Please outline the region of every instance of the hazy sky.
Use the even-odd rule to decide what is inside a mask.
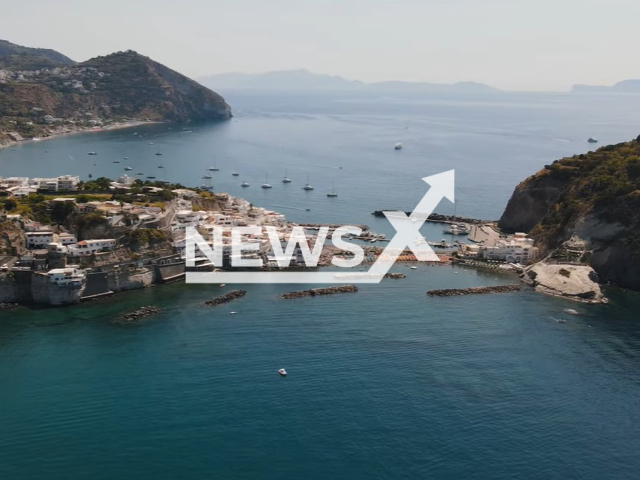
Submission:
[[[637,55],[640,44],[640,0],[591,1],[587,0],[296,0],[187,0],[177,1],[155,0],[35,0],[19,3],[1,0],[0,37],[19,44],[53,48],[79,61],[118,50],[133,49],[192,77],[228,72],[256,72],[305,68],[312,71],[368,81],[393,80],[451,82],[473,80],[508,89],[545,90],[567,89],[574,83],[611,84],[623,79],[640,77],[640,62]]]

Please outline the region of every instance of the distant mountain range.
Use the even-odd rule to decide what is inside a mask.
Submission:
[[[63,132],[79,131],[87,128],[139,121],[160,121],[177,122],[218,120],[231,118],[231,109],[220,95],[163,65],[133,51],[119,52],[78,63],[53,50],[24,47],[2,40],[0,44],[0,145],[24,138],[41,137]]]
[[[571,91],[575,93],[640,93],[640,79],[630,79],[628,80],[621,81],[611,86],[600,86],[584,85],[578,84],[573,86]]]
[[[201,83],[209,87],[219,90],[247,90],[312,92],[313,91],[363,91],[397,93],[493,93],[501,91],[485,84],[470,82],[463,82],[451,84],[393,81],[373,83],[366,83],[356,80],[348,80],[342,77],[315,73],[305,70],[292,70],[288,71],[278,71],[256,74],[227,73],[200,78]]]

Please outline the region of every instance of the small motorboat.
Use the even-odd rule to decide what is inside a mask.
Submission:
[[[587,143],[598,143],[598,140],[596,138],[590,137],[589,137],[587,141],[589,142]]]
[[[139,172],[135,174],[138,176],[141,176],[145,174],[143,172]]]
[[[212,179],[212,176],[208,175],[204,175],[203,177],[202,175],[202,179]]]
[[[239,176],[239,173],[234,171],[233,173],[232,171],[232,176],[237,176],[235,177]]]
[[[251,185],[248,182],[244,181],[243,181],[241,185],[241,187],[248,187]]]
[[[165,167],[162,165],[158,165],[157,168],[162,169]]]
[[[148,176],[145,178],[150,179],[154,179],[157,177],[153,176]]]
[[[125,167],[124,170],[126,171],[130,171],[134,169],[131,167]]]
[[[89,152],[86,154],[91,155],[97,155],[97,153],[93,151]]]
[[[123,159],[128,160],[129,158],[130,157],[127,156],[123,157]]]
[[[398,142],[394,145],[394,149],[397,150],[401,150],[403,147],[402,143]]]
[[[231,310],[230,315],[235,315],[239,312],[235,311],[232,311]]]
[[[282,368],[278,370],[279,375],[282,376],[286,376],[287,374],[286,370],[283,368]]]
[[[154,143],[150,141],[149,143],[148,141],[149,145],[153,145]]]
[[[114,161],[112,162],[114,163],[119,163],[121,162],[116,160]]]
[[[410,268],[414,270],[418,268],[417,266],[411,266]]]
[[[223,283],[224,284],[220,284],[219,287],[224,287],[227,285]]]
[[[163,153],[158,152],[154,155],[159,156],[163,155],[161,154]]]

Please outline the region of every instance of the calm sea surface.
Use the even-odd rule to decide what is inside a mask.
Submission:
[[[0,312],[0,479],[328,479],[414,478],[487,479],[636,479],[640,470],[640,295],[610,289],[611,306],[583,306],[525,291],[512,294],[455,298],[426,298],[426,289],[514,283],[512,276],[447,266],[421,266],[417,271],[396,265],[408,278],[363,286],[357,294],[284,301],[278,295],[305,286],[251,285],[245,298],[213,309],[201,303],[233,287],[171,285],[120,294],[112,298],[62,309],[17,309]],[[227,94],[237,117],[223,124],[182,127],[159,125],[31,143],[0,151],[0,175],[43,176],[65,174],[118,176],[126,165],[144,174],[196,186],[208,166],[220,167],[213,180],[216,190],[244,196],[257,205],[278,209],[292,220],[365,223],[378,232],[394,233],[385,220],[373,218],[369,212],[382,208],[413,209],[428,188],[420,178],[455,167],[459,214],[497,219],[517,182],[558,157],[588,151],[587,136],[599,137],[601,144],[628,140],[640,133],[640,98],[554,95],[507,95],[463,98],[279,97]],[[163,313],[126,328],[111,322],[117,315],[150,303],[165,309]],[[428,225],[423,232],[434,241],[443,237],[440,225]],[[437,211],[452,214],[453,206],[444,200]],[[300,189],[308,177],[316,189],[309,193]],[[325,197],[333,184],[340,195],[335,200]],[[267,174],[273,190],[259,189]],[[281,185],[285,169],[294,182]],[[406,145],[399,153],[392,149],[396,140]],[[283,366],[290,374],[284,379],[276,374]],[[575,308],[580,315],[566,315],[564,308]]]

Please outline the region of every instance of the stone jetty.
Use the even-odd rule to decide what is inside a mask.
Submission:
[[[479,294],[504,293],[521,290],[521,285],[517,284],[512,284],[510,285],[478,287],[474,287],[459,289],[446,289],[426,291],[427,295],[432,296],[439,296],[443,297],[468,295]]]
[[[300,291],[296,291],[283,294],[281,298],[288,299],[322,295],[329,295],[341,293],[354,293],[358,291],[358,288],[354,285],[345,285],[343,286],[337,286],[325,288],[319,288],[307,290]]]
[[[232,301],[233,300],[245,296],[247,292],[244,290],[234,290],[232,291],[205,302],[205,305],[211,306],[215,306]]]
[[[402,273],[386,273],[384,276],[384,278],[397,279],[401,279],[406,278],[406,275]]]
[[[123,315],[118,318],[115,322],[121,324],[129,324],[134,323],[142,319],[158,313],[163,310],[159,308],[154,306],[145,306],[141,307],[134,311]]]

